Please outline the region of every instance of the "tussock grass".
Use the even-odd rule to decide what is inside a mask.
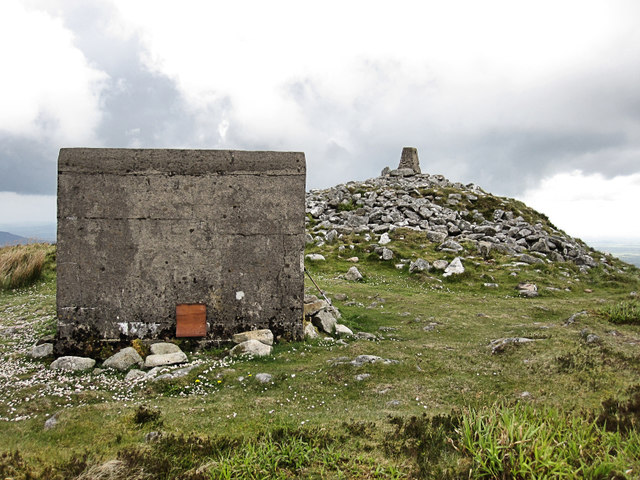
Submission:
[[[0,288],[6,290],[18,288],[30,285],[41,277],[49,256],[53,254],[53,246],[45,244],[33,244],[29,245],[23,245],[0,248]]]
[[[636,300],[629,301],[625,301],[615,304],[606,305],[601,308],[599,312],[607,318],[610,322],[618,324],[640,324],[640,301]]]
[[[634,430],[623,433],[617,430],[611,431],[591,419],[565,412],[552,407],[535,408],[527,404],[518,403],[512,406],[497,405],[471,410],[464,416],[457,432],[460,436],[461,451],[473,459],[469,478],[592,478],[596,479],[625,478],[636,471],[633,467],[638,468],[638,448],[640,437],[638,431]]]

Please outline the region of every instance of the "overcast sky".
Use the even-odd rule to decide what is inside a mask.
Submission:
[[[640,237],[640,1],[520,1],[305,1],[1,0],[0,11],[0,225],[21,221],[55,221],[56,160],[60,147],[158,147],[304,151],[307,157],[307,188],[318,188],[377,176],[384,166],[397,167],[402,146],[417,146],[423,172],[442,174],[454,181],[476,183],[491,193],[516,197],[549,215],[557,226],[578,237]]]

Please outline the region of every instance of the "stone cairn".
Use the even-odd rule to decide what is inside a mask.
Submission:
[[[398,228],[406,228],[425,232],[426,239],[437,244],[441,251],[457,253],[464,251],[463,243],[472,244],[481,255],[488,256],[492,250],[511,256],[518,261],[533,264],[548,261],[558,262],[571,261],[585,269],[601,264],[609,268],[606,257],[594,258],[599,255],[584,244],[547,224],[527,222],[512,201],[496,197],[492,198],[501,205],[487,218],[473,205],[489,195],[476,185],[451,182],[441,175],[422,174],[416,148],[404,147],[398,168],[391,171],[387,166],[379,177],[359,182],[351,182],[322,190],[312,190],[306,195],[307,229],[307,243],[331,243],[341,234],[357,233],[371,236],[374,242],[384,234]],[[432,194],[444,188],[456,191],[448,194]]]

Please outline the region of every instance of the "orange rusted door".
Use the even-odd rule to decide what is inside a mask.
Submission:
[[[202,304],[178,304],[176,307],[176,337],[202,337],[206,336],[206,305]]]

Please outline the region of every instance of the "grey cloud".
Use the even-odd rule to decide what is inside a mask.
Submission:
[[[119,147],[214,148],[221,142],[216,128],[212,128],[230,107],[227,98],[213,105],[205,105],[198,114],[190,109],[173,80],[161,74],[149,71],[140,59],[144,49],[138,38],[134,36],[126,40],[117,39],[108,33],[105,21],[113,15],[113,7],[106,3],[72,2],[64,5],[63,17],[66,26],[74,32],[74,42],[93,66],[107,73],[108,77],[101,89],[102,119],[95,133],[97,143],[93,145],[76,145],[62,144],[55,138],[49,137],[37,139],[22,137],[0,132],[0,191],[14,191],[21,193],[56,194],[56,162],[59,149],[63,147],[85,146],[90,147]],[[45,127],[56,120],[49,118],[41,118],[39,126]]]
[[[592,66],[590,70],[573,72],[548,83],[517,94],[509,92],[497,96],[500,106],[487,101],[483,110],[471,111],[464,105],[449,104],[449,119],[445,120],[431,107],[438,98],[439,80],[434,77],[420,84],[408,82],[405,92],[393,96],[399,100],[388,109],[378,108],[381,90],[360,92],[350,105],[337,104],[319,94],[313,77],[289,84],[286,94],[299,105],[309,126],[328,142],[338,128],[349,140],[349,147],[340,151],[340,161],[348,164],[342,168],[326,169],[338,156],[322,142],[309,146],[309,186],[324,187],[350,179],[362,179],[378,175],[383,166],[396,167],[403,146],[418,147],[423,171],[443,174],[455,181],[476,183],[488,190],[501,195],[516,195],[539,184],[541,179],[559,172],[579,169],[586,173],[599,173],[607,177],[640,172],[640,92],[636,87],[640,72],[638,61],[634,64],[620,65],[614,75],[608,75],[608,68]],[[375,67],[367,74],[380,76],[380,85],[388,85],[387,74]],[[498,125],[494,118],[506,118]]]
[[[7,134],[0,131],[0,191],[10,191],[31,194],[54,194],[56,190],[56,165],[51,159],[57,158],[57,148],[47,141],[39,141],[32,138]]]

